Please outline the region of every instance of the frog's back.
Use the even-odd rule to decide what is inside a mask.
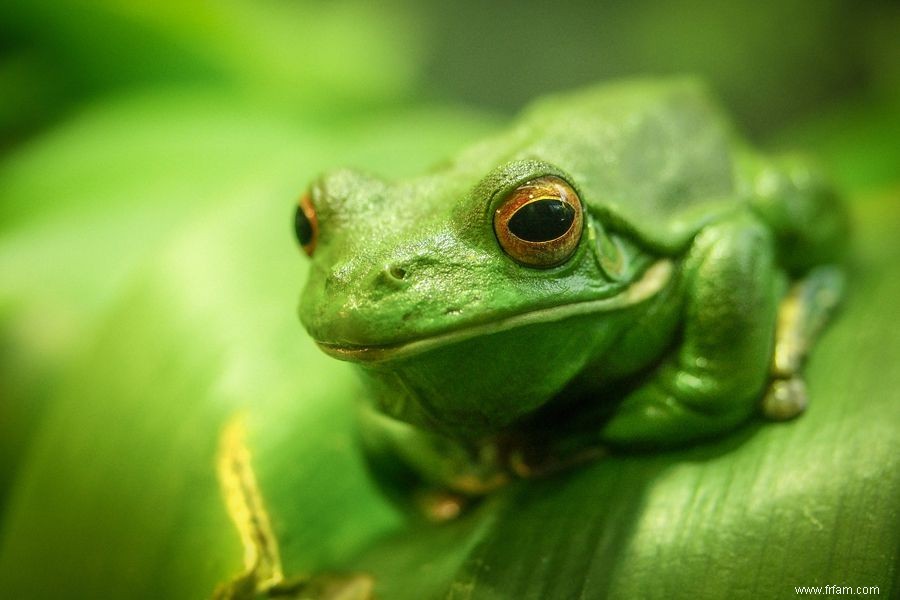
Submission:
[[[528,110],[519,126],[520,135],[530,140],[518,155],[522,158],[537,158],[562,167],[571,174],[589,208],[613,226],[630,232],[661,251],[676,252],[685,247],[700,228],[723,213],[733,211],[740,202],[735,175],[736,149],[730,127],[703,85],[692,79],[642,80],[600,86],[542,101]]]

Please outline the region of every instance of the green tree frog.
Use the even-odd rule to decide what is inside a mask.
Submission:
[[[466,498],[485,494],[516,477],[536,475],[614,449],[670,447],[720,435],[760,414],[783,420],[802,412],[807,398],[799,370],[813,340],[841,295],[842,277],[838,265],[847,236],[845,213],[835,192],[817,172],[798,158],[765,156],[738,139],[704,87],[691,79],[624,81],[545,99],[530,107],[505,133],[473,146],[426,175],[394,183],[354,170],[337,170],[315,180],[296,208],[295,232],[312,265],[298,310],[303,325],[326,354],[358,364],[369,393],[361,409],[362,440],[377,477],[390,488],[419,503],[436,518],[454,516]]]

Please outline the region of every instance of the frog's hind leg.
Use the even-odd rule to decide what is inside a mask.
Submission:
[[[804,411],[808,402],[805,383],[801,375],[802,368],[812,346],[838,304],[843,293],[844,279],[842,271],[837,267],[828,265],[815,268],[795,284],[779,306],[772,365],[772,381],[762,403],[762,413],[772,420],[785,420],[793,418]]]

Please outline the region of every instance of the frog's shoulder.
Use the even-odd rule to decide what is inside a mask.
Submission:
[[[562,166],[572,174],[588,207],[614,227],[626,230],[652,247],[664,252],[678,252],[690,243],[691,238],[707,223],[741,204],[736,164],[743,147],[705,85],[693,78],[635,80],[600,86],[543,100],[530,108],[522,118],[521,127],[531,130],[533,142],[522,153]]]

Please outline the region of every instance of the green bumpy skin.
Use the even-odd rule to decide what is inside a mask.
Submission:
[[[677,445],[723,434],[757,415],[768,389],[775,401],[795,402],[798,365],[840,289],[839,261],[846,238],[845,214],[833,191],[811,167],[792,157],[766,158],[738,140],[703,86],[689,79],[621,82],[539,101],[504,134],[472,147],[439,168],[412,180],[393,183],[345,169],[322,176],[308,191],[318,232],[299,311],[302,323],[325,352],[358,364],[371,396],[361,403],[362,438],[377,476],[395,491],[447,490],[466,495],[482,495],[515,476],[535,474],[598,448],[647,448]],[[522,265],[504,252],[493,229],[493,215],[504,199],[521,184],[547,175],[562,178],[576,191],[584,209],[583,233],[572,256],[548,269]],[[769,411],[787,418],[803,408],[801,403]],[[783,337],[789,359],[777,359]]]

